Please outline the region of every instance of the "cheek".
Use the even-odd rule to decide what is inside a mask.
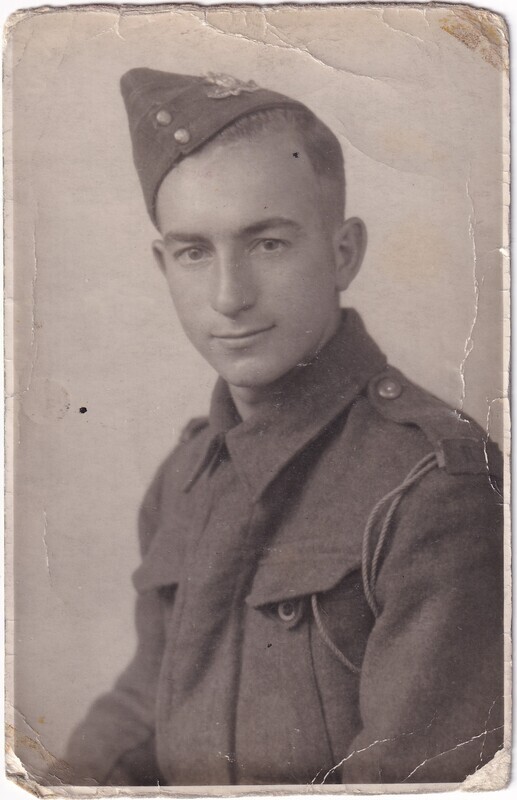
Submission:
[[[295,317],[299,315],[300,317],[317,318],[326,312],[330,306],[335,303],[337,291],[336,274],[332,263],[322,258],[320,253],[320,261],[298,262],[293,270],[283,283],[275,287],[275,300]]]
[[[183,327],[188,334],[195,333],[197,327],[202,314],[203,304],[200,297],[200,284],[189,280],[183,280],[176,275],[168,271],[166,275],[168,287],[174,308],[179,319]]]

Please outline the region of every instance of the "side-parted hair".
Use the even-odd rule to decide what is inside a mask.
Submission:
[[[262,132],[292,130],[299,136],[301,144],[311,164],[315,174],[320,181],[325,204],[339,223],[344,220],[345,196],[345,174],[343,152],[337,137],[324,123],[308,110],[281,107],[271,109],[259,110],[239,118],[221,131],[212,139],[211,143],[231,142],[253,138]]]

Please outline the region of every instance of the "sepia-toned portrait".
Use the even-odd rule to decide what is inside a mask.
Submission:
[[[7,669],[8,775],[21,786],[48,796],[98,796],[109,787],[162,795],[301,790],[310,793],[504,787],[509,777],[509,623],[508,368],[508,45],[505,21],[494,13],[465,5],[174,5],[50,7],[17,12],[7,21],[4,60],[7,444]]]

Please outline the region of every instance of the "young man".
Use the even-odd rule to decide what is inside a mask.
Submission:
[[[135,68],[122,78],[135,160],[149,214],[161,235],[152,246],[187,337],[219,374],[208,418],[193,420],[155,478],[139,516],[142,565],[136,570],[138,646],[134,659],[110,693],[99,699],[71,739],[67,759],[77,783],[182,785],[458,782],[490,760],[502,742],[503,646],[501,501],[498,459],[482,430],[413,384],[388,364],[353,309],[341,310],[340,299],[360,267],[366,244],[365,226],[358,218],[344,219],[344,164],[337,137],[303,105],[292,99],[227,76],[191,77]]]

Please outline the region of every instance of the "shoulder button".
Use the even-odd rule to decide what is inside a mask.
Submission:
[[[384,399],[396,399],[402,394],[402,385],[395,379],[388,377],[383,377],[378,382],[376,386],[376,390],[379,396]]]

